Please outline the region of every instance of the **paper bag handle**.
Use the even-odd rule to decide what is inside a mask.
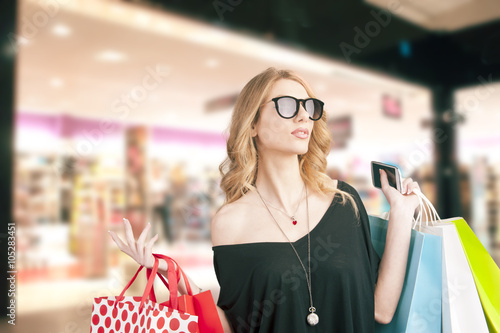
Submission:
[[[173,258],[160,254],[153,253],[153,256],[158,259],[164,259],[167,263],[168,268],[167,271],[167,279],[159,272],[156,273],[163,283],[169,290],[170,294],[167,302],[162,303],[162,305],[166,305],[171,308],[178,310],[179,303],[178,302],[178,283],[183,276],[186,286],[187,294],[193,296],[192,288],[191,287],[187,276],[180,266]],[[156,303],[156,297],[154,292],[154,288],[151,288],[150,295],[150,299]],[[151,274],[154,275],[149,268],[147,272],[148,280]]]
[[[155,278],[155,275],[157,275],[168,289],[169,291],[169,300],[161,304],[177,310],[178,310],[178,290],[179,272],[177,267],[176,269],[173,259],[165,256],[152,253],[156,261],[160,258],[165,260],[167,263],[167,281],[161,273],[154,271],[150,269],[147,270],[148,281]],[[154,302],[156,302],[156,298],[153,287],[150,292],[150,299]]]
[[[141,310],[144,306],[144,304],[148,296],[151,292],[152,287],[154,282],[155,275],[157,274],[157,270],[159,265],[159,261],[155,256],[155,262],[151,271],[151,275],[148,279],[148,281],[142,297],[141,299],[140,308]],[[124,294],[126,291],[135,280],[140,271],[142,270],[144,266],[140,266],[136,273],[135,274],[125,287],[118,297],[116,297],[116,301],[120,301],[124,299]],[[175,286],[176,288],[176,283]],[[116,302],[115,305],[116,307]]]
[[[419,189],[414,189],[413,191],[417,196],[419,200],[419,205],[420,209],[416,219],[414,219],[413,229],[417,228],[422,226],[422,219],[425,214],[426,220],[424,225],[429,225],[429,220],[433,226],[435,221],[442,221],[438,214],[436,210],[432,204]]]

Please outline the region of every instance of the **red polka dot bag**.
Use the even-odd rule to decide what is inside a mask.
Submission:
[[[153,268],[148,270],[148,282],[142,297],[123,296],[125,292],[135,280],[143,266],[140,267],[119,296],[102,297],[94,298],[90,332],[93,333],[169,333],[199,333],[198,316],[183,312],[178,310],[177,288],[178,278],[175,266],[173,262],[168,260],[167,281],[157,272],[159,263],[157,256],[155,254],[155,262]],[[160,304],[156,303],[153,287],[154,279],[158,275],[168,288],[170,293],[168,301]]]
[[[177,264],[175,260],[169,257],[159,254],[153,254],[156,258],[165,260],[169,263],[175,263],[175,274],[178,282],[182,275],[186,284],[187,294],[181,296],[175,301],[176,309],[182,312],[198,316],[198,327],[200,333],[224,333],[215,302],[210,290],[207,290],[194,295],[191,290],[187,277],[181,267]],[[168,288],[168,282],[164,279],[162,275],[158,273],[158,275]],[[150,272],[148,269],[148,275]]]

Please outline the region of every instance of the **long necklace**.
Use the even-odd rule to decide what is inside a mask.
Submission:
[[[297,251],[292,243],[286,234],[276,220],[265,202],[256,187],[258,193],[262,201],[269,212],[271,216],[281,231],[288,241],[296,255],[305,273],[309,294],[310,300],[310,304],[309,313],[306,318],[309,325],[314,326],[319,323],[319,316],[315,313],[317,309],[313,306],[312,291],[311,271],[310,264],[310,239],[309,216],[308,201],[307,190],[306,186],[306,196],[307,218],[307,227],[308,231],[307,235],[308,241],[308,263],[309,275],[306,270],[304,265]]]
[[[276,207],[261,197],[262,200],[270,206],[278,210],[284,214],[292,220],[292,224],[295,225],[297,224],[297,220],[296,220],[295,216],[297,212],[299,207],[302,200],[302,195],[304,191],[305,187],[305,183],[304,182],[304,186],[300,195],[296,210],[292,216],[288,215],[288,213],[277,207]],[[259,194],[260,196],[260,193]]]

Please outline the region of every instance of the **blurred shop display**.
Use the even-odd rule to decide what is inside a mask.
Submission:
[[[389,94],[384,94],[382,97],[382,112],[386,117],[393,118],[401,118],[402,116],[402,111],[401,100],[393,96],[387,95]]]
[[[151,208],[151,215],[150,219],[152,226],[152,234],[163,234],[170,242],[172,241],[171,234],[169,229],[171,217],[171,206],[172,196],[167,196],[167,190],[169,187],[169,180],[167,176],[167,166],[157,159],[152,159],[150,164],[149,193]]]
[[[73,201],[70,234],[70,251],[80,259],[84,277],[101,277],[107,275],[108,260],[116,261],[116,252],[113,256],[109,248],[106,230],[115,229],[124,212],[124,199],[123,168],[120,162],[104,158],[96,158],[92,159],[77,159],[73,180]]]
[[[486,157],[477,157],[474,160],[470,170],[472,199],[471,204],[472,212],[472,216],[474,220],[474,229],[479,239],[486,249],[496,253],[496,258],[497,264],[500,260],[500,201],[499,197],[500,189],[500,165],[496,164],[490,165]]]
[[[29,154],[20,154],[16,160],[15,177],[16,186],[14,192],[14,220],[21,226],[27,226],[35,224],[45,224],[55,222],[59,220],[59,212],[58,208],[60,199],[58,191],[60,179],[54,172],[54,166],[57,164],[58,155],[41,155],[33,156]]]
[[[60,190],[64,186],[60,174],[55,171],[60,163],[60,157],[55,154],[32,154],[23,152],[15,155],[14,184],[14,200],[13,215],[17,225],[17,269],[20,282],[38,280],[59,279],[80,276],[77,260],[66,251],[61,253],[57,249],[69,247],[69,233],[68,218],[62,222],[61,217],[69,212],[61,211],[64,201],[60,194]]]
[[[119,266],[121,253],[116,246],[111,246],[107,230],[122,232],[122,221],[125,216],[141,230],[146,222],[151,222],[154,231],[160,234],[160,241],[169,244],[186,241],[197,241],[208,242],[210,238],[210,219],[223,201],[223,194],[219,187],[218,159],[211,160],[212,166],[204,166],[185,157],[199,158],[203,150],[212,155],[214,150],[202,146],[189,153],[200,142],[219,144],[219,138],[213,135],[199,132],[156,127],[134,126],[112,134],[112,149],[105,150],[107,137],[94,131],[99,123],[95,120],[62,115],[42,115],[18,114],[18,128],[22,143],[15,155],[15,180],[13,213],[18,226],[19,262],[18,266],[20,281],[25,282],[78,278],[106,278],[111,268]],[[54,144],[41,152],[34,137],[28,137],[32,132],[47,135]],[[177,150],[161,145],[180,138],[181,142],[176,143]],[[156,149],[156,156],[147,157],[148,146]],[[180,149],[183,144],[182,140],[189,144]]]
[[[487,188],[486,202],[488,215],[487,220],[488,222],[487,227],[490,240],[490,248],[495,252],[496,258],[496,262],[500,265],[500,201],[500,165],[495,165],[488,168],[486,189]]]
[[[14,211],[19,225],[18,242],[20,249],[19,268],[21,281],[43,280],[47,278],[106,277],[109,268],[119,264],[119,249],[110,245],[106,230],[122,231],[122,218],[127,217],[132,223],[134,217],[126,212],[126,185],[123,159],[110,157],[74,158],[70,169],[61,173],[57,172],[57,157],[43,157],[25,153],[16,155],[17,167],[15,190],[16,196]],[[223,194],[220,190],[217,168],[208,168],[196,178],[186,174],[187,165],[182,163],[172,165],[153,159],[144,163],[152,165],[146,168],[164,176],[157,178],[151,177],[151,183],[145,184],[144,193],[151,197],[156,196],[156,201],[151,200],[151,206],[147,208],[145,199],[136,194],[132,196],[133,208],[144,207],[144,213],[162,239],[169,243],[180,241],[208,241],[210,237],[210,220],[223,200]],[[53,244],[46,248],[49,238]],[[61,160],[69,159],[65,155]]]
[[[328,129],[332,137],[331,149],[341,149],[346,148],[348,139],[352,138],[352,118],[349,114],[344,116],[334,118],[330,118],[327,123]]]
[[[486,158],[475,158],[471,165],[470,172],[471,181],[469,190],[472,192],[472,200],[471,204],[474,223],[474,230],[478,238],[485,247],[485,248],[489,249],[493,239],[488,236],[488,224],[491,217],[493,221],[496,217],[496,199],[490,195],[494,194],[495,178],[494,170],[488,166]]]
[[[126,175],[125,181],[126,187],[125,193],[126,217],[130,222],[135,235],[140,234],[146,225],[147,221],[147,197],[146,193],[147,189],[146,166],[146,157],[147,131],[146,127],[141,126],[133,127],[127,129],[125,134],[126,146]]]

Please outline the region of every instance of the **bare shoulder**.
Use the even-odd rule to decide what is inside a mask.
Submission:
[[[336,189],[338,189],[338,180],[334,179],[332,179],[331,182],[332,186]]]
[[[250,209],[250,204],[247,198],[243,197],[233,202],[222,206],[219,210],[213,217],[211,223],[211,231],[212,245],[215,246],[235,243],[237,239],[239,239],[244,228],[243,227],[245,223],[244,217],[247,216]]]
[[[331,179],[331,177],[328,182],[328,185],[332,187],[334,189],[339,189],[339,180],[335,179]]]

